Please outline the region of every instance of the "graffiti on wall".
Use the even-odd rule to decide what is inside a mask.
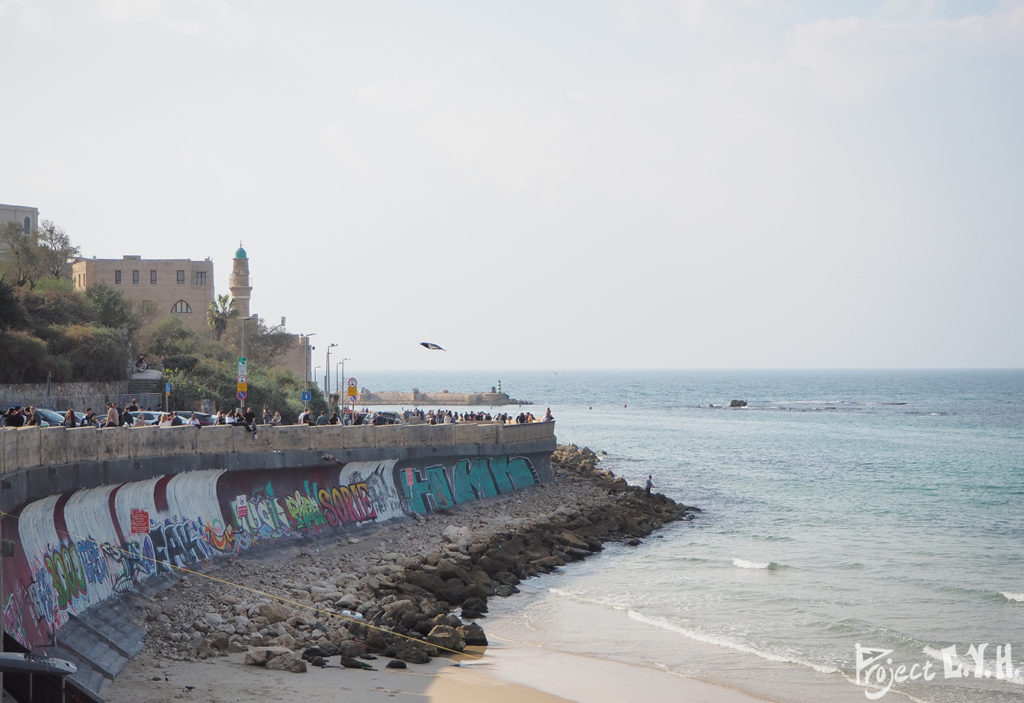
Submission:
[[[539,482],[539,478],[531,462],[525,457],[495,456],[460,460],[449,466],[437,465],[420,468],[407,466],[396,472],[396,484],[407,500],[410,510],[419,513],[427,513],[483,498],[492,497],[534,485]]]
[[[1,522],[3,536],[16,544],[15,555],[4,563],[3,629],[28,648],[43,646],[70,617],[118,593],[132,590],[154,575],[176,569],[188,569],[221,555],[233,554],[280,539],[340,531],[417,512],[422,513],[534,485],[540,479],[527,457],[468,458],[451,463],[399,467],[396,459],[279,470],[225,471],[195,471],[113,486],[87,489],[34,501]]]

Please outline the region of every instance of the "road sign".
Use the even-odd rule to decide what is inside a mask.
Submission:
[[[170,394],[171,390],[171,382],[170,384],[169,382],[165,384],[165,393]]]
[[[239,365],[244,366],[247,364],[247,357],[239,357],[238,360]]]
[[[237,393],[237,397],[239,401],[243,401],[246,399],[247,393],[245,390],[239,390]]]
[[[247,375],[243,373],[239,373],[237,379],[237,383],[242,384],[248,383],[247,382]]]
[[[313,394],[309,391],[303,391],[301,394],[301,399],[303,402],[307,402],[311,400],[311,395]]]
[[[247,391],[247,383],[238,383],[237,386],[237,391],[242,392]]]
[[[350,377],[348,380],[348,384],[346,384],[350,387],[356,387],[358,386],[357,379],[354,377]]]
[[[247,357],[239,357],[237,371],[238,375],[247,375]]]
[[[348,397],[348,401],[351,403],[355,403],[358,397],[354,394],[350,394]]]

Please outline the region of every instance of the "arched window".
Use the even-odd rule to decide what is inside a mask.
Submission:
[[[192,313],[192,309],[188,302],[182,299],[178,300],[172,308],[172,313]]]

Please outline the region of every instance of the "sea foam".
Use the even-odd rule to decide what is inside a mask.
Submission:
[[[733,565],[739,568],[750,569],[774,569],[779,567],[775,562],[754,562],[739,558],[735,558],[731,561]]]
[[[760,650],[755,647],[728,639],[721,636],[705,633],[681,627],[661,618],[649,616],[634,610],[630,609],[627,615],[632,619],[669,631],[682,635],[690,639],[754,655],[770,661],[801,665],[822,673],[834,673],[840,670],[828,665],[813,662],[800,658],[775,654]]]

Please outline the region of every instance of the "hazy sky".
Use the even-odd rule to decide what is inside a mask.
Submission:
[[[932,367],[1024,366],[1024,2],[557,1],[259,2],[248,0],[0,0],[1,203],[31,205],[66,230],[87,256],[214,259],[217,292],[226,292],[232,256],[240,240],[250,254],[254,311],[297,332],[316,332],[316,365],[327,342],[337,342],[351,369]],[[439,342],[448,352],[427,352],[418,342]]]

